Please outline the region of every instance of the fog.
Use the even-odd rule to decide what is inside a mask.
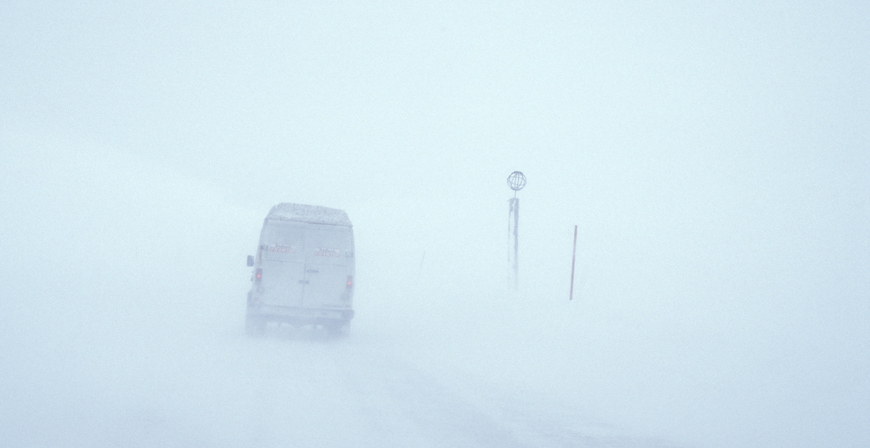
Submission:
[[[870,84],[870,8],[863,2],[584,3],[310,2],[87,4],[6,1],[0,7],[0,438],[5,446],[628,446],[647,447],[870,446]],[[244,257],[254,252],[263,218],[280,201],[344,208],[354,224],[357,263],[353,323],[347,338],[329,338],[319,330],[272,326],[263,338],[244,336],[245,297],[251,283]],[[519,194],[519,290],[508,279],[508,174],[523,170],[529,183]],[[568,301],[574,225],[578,228],[574,299]]]

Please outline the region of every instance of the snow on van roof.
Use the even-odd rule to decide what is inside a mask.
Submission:
[[[345,211],[336,209],[319,206],[289,203],[283,203],[273,206],[266,219],[270,219],[288,221],[296,221],[310,223],[351,226],[352,225]]]

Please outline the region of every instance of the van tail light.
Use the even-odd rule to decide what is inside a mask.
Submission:
[[[261,281],[262,277],[262,268],[257,268],[255,272],[255,278],[257,282]]]
[[[353,287],[353,276],[347,276],[347,279],[346,286],[348,289]]]

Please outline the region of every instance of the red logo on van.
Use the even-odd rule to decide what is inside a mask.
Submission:
[[[314,256],[331,257],[341,257],[341,252],[337,249],[319,248],[314,248]]]
[[[285,253],[296,253],[296,246],[288,245],[274,245],[268,247],[268,251],[272,252]]]

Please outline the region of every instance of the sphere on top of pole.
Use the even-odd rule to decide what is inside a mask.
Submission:
[[[514,171],[508,176],[507,181],[510,188],[516,192],[522,189],[526,184],[526,177],[522,172],[518,171]]]

